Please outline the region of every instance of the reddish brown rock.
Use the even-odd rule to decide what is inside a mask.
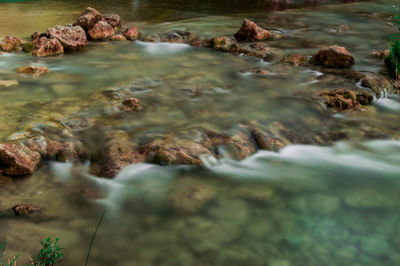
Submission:
[[[213,38],[212,42],[213,46],[213,49],[217,50],[217,51],[233,53],[238,53],[240,49],[240,47],[238,43],[234,40],[228,37],[222,36],[217,37]]]
[[[191,35],[191,33],[187,31],[176,30],[163,34],[160,39],[162,41],[160,42],[178,43],[182,43],[187,42],[189,38]]]
[[[121,26],[121,19],[119,15],[115,14],[111,14],[109,15],[105,15],[104,17],[104,21],[105,21],[109,24],[117,31]]]
[[[2,50],[6,52],[17,51],[20,46],[22,43],[22,42],[19,38],[12,36],[6,36],[3,40],[0,46]]]
[[[103,19],[103,18],[102,14],[95,9],[90,7],[89,7],[83,12],[82,12],[74,23],[73,26],[79,26],[85,30],[86,32],[93,28],[93,26]]]
[[[345,47],[342,47],[334,45],[332,46],[326,47],[321,49],[315,54],[313,56],[313,62],[315,65],[319,65],[327,67],[338,68],[347,68],[352,66],[355,62],[354,58],[348,51]]]
[[[139,37],[139,33],[137,27],[129,27],[131,28],[127,28],[124,32],[123,35],[126,39],[131,40],[135,40]]]
[[[112,36],[108,39],[111,41],[125,41],[127,40],[124,36],[120,34],[117,34]]]
[[[282,62],[285,63],[290,64],[296,66],[304,66],[308,64],[309,60],[307,56],[300,54],[294,53],[296,54],[293,54],[289,55],[282,59]]]
[[[42,66],[23,66],[25,67],[20,67],[16,69],[17,73],[25,74],[29,74],[37,77],[48,73],[49,71],[50,70],[46,67]]]
[[[42,38],[37,39],[32,42],[33,45],[32,50],[32,54],[35,56],[39,57],[55,55],[61,54],[65,51],[62,45],[57,39],[53,38],[49,39],[45,37],[40,37]]]
[[[121,111],[122,110],[131,111],[138,111],[142,110],[143,107],[142,106],[137,98],[132,97],[132,98],[125,99],[122,103],[122,106],[120,106]]]
[[[379,50],[372,53],[372,55],[378,58],[384,58],[388,57],[390,53],[390,49],[385,49],[387,50]]]
[[[19,204],[15,206],[12,209],[16,217],[17,216],[28,216],[32,215],[32,214],[40,211],[41,209],[40,207],[32,205],[24,204]]]
[[[33,41],[41,37],[41,33],[39,32],[34,32],[31,36],[31,40]]]
[[[247,56],[251,56],[260,58],[266,61],[272,61],[275,57],[275,56],[272,51],[272,48],[269,47],[262,43],[252,43],[254,44],[246,45],[241,45],[239,51],[239,53],[241,53]]]
[[[55,38],[61,43],[65,50],[76,50],[81,49],[85,47],[87,43],[87,39],[85,31],[79,26],[72,27],[57,26],[50,28],[47,30],[47,34],[49,38]]]
[[[29,149],[25,146],[21,144],[14,144],[11,143],[7,144],[0,144],[0,173],[4,175],[15,176],[19,176],[32,174],[39,164],[40,162],[40,154]]]
[[[330,108],[336,109],[336,110],[340,111],[352,109],[357,109],[364,105],[368,105],[372,104],[373,99],[372,95],[366,92],[357,92],[352,90],[344,89],[340,89],[336,90],[328,91],[323,91],[318,94],[324,99],[324,103]]]
[[[257,25],[253,22],[249,20],[245,19],[242,24],[241,28],[239,30],[234,36],[238,41],[250,42],[261,41],[268,39],[271,37],[271,33],[269,31],[262,28]]]
[[[79,158],[79,149],[74,143],[70,142],[60,142],[54,141],[49,139],[48,141],[47,139],[47,155],[50,159],[54,159],[61,162],[72,161]]]
[[[114,29],[111,25],[104,21],[100,21],[94,25],[88,32],[89,37],[93,40],[103,40],[109,38],[115,34],[115,30]]]

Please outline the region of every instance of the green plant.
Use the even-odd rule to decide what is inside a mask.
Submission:
[[[42,248],[39,253],[36,257],[36,262],[35,260],[34,265],[39,266],[49,266],[53,265],[57,262],[62,259],[63,255],[62,251],[63,249],[58,245],[59,238],[56,237],[54,242],[50,237],[49,237],[42,241],[40,242],[42,246]]]
[[[20,255],[21,254],[17,254],[11,261],[10,258],[7,258],[7,262],[5,262],[4,254],[5,252],[6,246],[6,242],[4,241],[0,243],[0,266],[17,266],[16,261]]]
[[[99,220],[96,228],[92,237],[91,242],[89,246],[88,252],[86,257],[85,266],[89,265],[88,264],[89,259],[92,247],[98,230],[100,226],[105,215],[105,211],[104,211],[101,216]]]
[[[390,53],[385,59],[385,63],[389,71],[389,75],[393,78],[397,79],[399,78],[400,70],[400,12],[398,7],[394,6],[395,9],[394,22],[398,26],[398,30],[399,32],[395,34],[390,37],[391,46]]]

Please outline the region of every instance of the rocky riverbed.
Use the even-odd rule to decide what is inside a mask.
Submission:
[[[47,29],[32,29],[32,36],[15,36],[11,32],[1,40],[0,69],[0,189],[4,214],[0,221],[8,231],[5,235],[13,250],[24,249],[29,255],[34,247],[20,245],[16,233],[22,230],[34,239],[44,236],[44,226],[52,228],[50,232],[65,237],[72,254],[64,263],[74,264],[85,253],[71,245],[90,235],[92,221],[104,207],[111,216],[104,227],[113,228],[115,222],[124,221],[114,233],[117,240],[110,245],[122,251],[104,256],[105,244],[100,243],[93,256],[99,264],[136,265],[236,265],[320,265],[397,263],[399,259],[394,252],[398,243],[390,237],[398,210],[395,206],[398,168],[394,164],[399,136],[399,83],[388,77],[383,61],[388,45],[388,36],[395,30],[390,24],[390,10],[380,0],[366,3],[335,4],[314,8],[308,7],[268,13],[268,19],[256,12],[230,16],[210,16],[156,24],[127,20],[124,15],[90,7],[77,11],[67,25],[47,25]],[[373,230],[370,242],[362,233],[375,226],[384,226],[383,230]],[[105,231],[99,237],[106,241],[113,237]],[[157,248],[166,244],[171,248],[163,251]],[[383,215],[385,220],[374,218],[376,213]],[[382,168],[368,168],[371,162]],[[382,175],[381,185],[374,179]],[[45,202],[53,196],[54,203]],[[126,255],[134,249],[135,256]],[[343,7],[349,8],[340,16]],[[341,232],[335,236],[330,230]],[[375,195],[370,201],[366,195]]]

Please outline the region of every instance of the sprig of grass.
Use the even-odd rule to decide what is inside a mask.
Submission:
[[[90,244],[86,258],[85,266],[89,265],[88,264],[89,259],[92,247],[97,233],[100,226],[105,215],[105,211],[104,211],[99,220],[96,228],[91,240]]]

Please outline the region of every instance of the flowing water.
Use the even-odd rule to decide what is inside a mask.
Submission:
[[[91,42],[85,52],[46,58],[35,58],[25,54],[0,54],[0,80],[16,80],[18,85],[0,88],[0,140],[4,141],[31,126],[56,121],[72,113],[83,113],[88,116],[102,116],[96,107],[96,92],[128,87],[145,105],[145,112],[97,121],[101,130],[124,130],[134,137],[145,132],[178,132],[199,127],[229,130],[242,121],[315,120],[315,127],[334,125],[348,130],[347,141],[333,143],[329,146],[305,145],[290,145],[277,152],[261,151],[240,162],[225,158],[218,161],[204,160],[204,166],[161,166],[142,164],[129,166],[113,179],[103,179],[90,175],[88,169],[90,162],[79,164],[49,162],[41,166],[33,176],[0,182],[0,210],[5,210],[19,203],[28,203],[44,207],[43,214],[29,218],[0,216],[0,239],[8,242],[7,255],[11,256],[22,250],[21,261],[25,261],[39,250],[39,241],[48,236],[59,237],[66,258],[58,265],[83,265],[92,235],[101,214],[106,212],[91,253],[89,265],[274,265],[400,265],[400,247],[400,209],[397,204],[400,198],[400,141],[391,139],[390,130],[397,131],[400,120],[400,103],[396,95],[382,95],[368,111],[356,115],[344,114],[331,116],[310,103],[292,95],[330,88],[357,87],[348,80],[330,76],[314,70],[261,61],[255,58],[221,53],[208,49],[194,48],[183,44],[135,42]],[[27,38],[31,33],[54,25],[71,23],[86,6],[92,6],[104,13],[119,13],[125,25],[136,25],[147,34],[183,29],[202,36],[231,35],[237,30],[243,18],[251,18],[266,27],[283,31],[290,38],[271,42],[271,46],[279,57],[295,52],[312,54],[320,47],[334,43],[348,47],[357,60],[354,70],[377,73],[384,64],[369,56],[372,51],[389,48],[389,36],[397,30],[388,24],[395,1],[166,1],[153,0],[82,1],[39,0],[16,2],[0,1],[0,38],[10,34]],[[15,73],[15,68],[30,64],[47,66],[51,72],[39,78],[26,77]],[[271,75],[261,76],[250,72],[255,68],[267,69]],[[347,33],[336,33],[337,26],[348,24],[351,30]],[[88,135],[86,141],[100,145]],[[316,128],[302,128],[310,132]]]

